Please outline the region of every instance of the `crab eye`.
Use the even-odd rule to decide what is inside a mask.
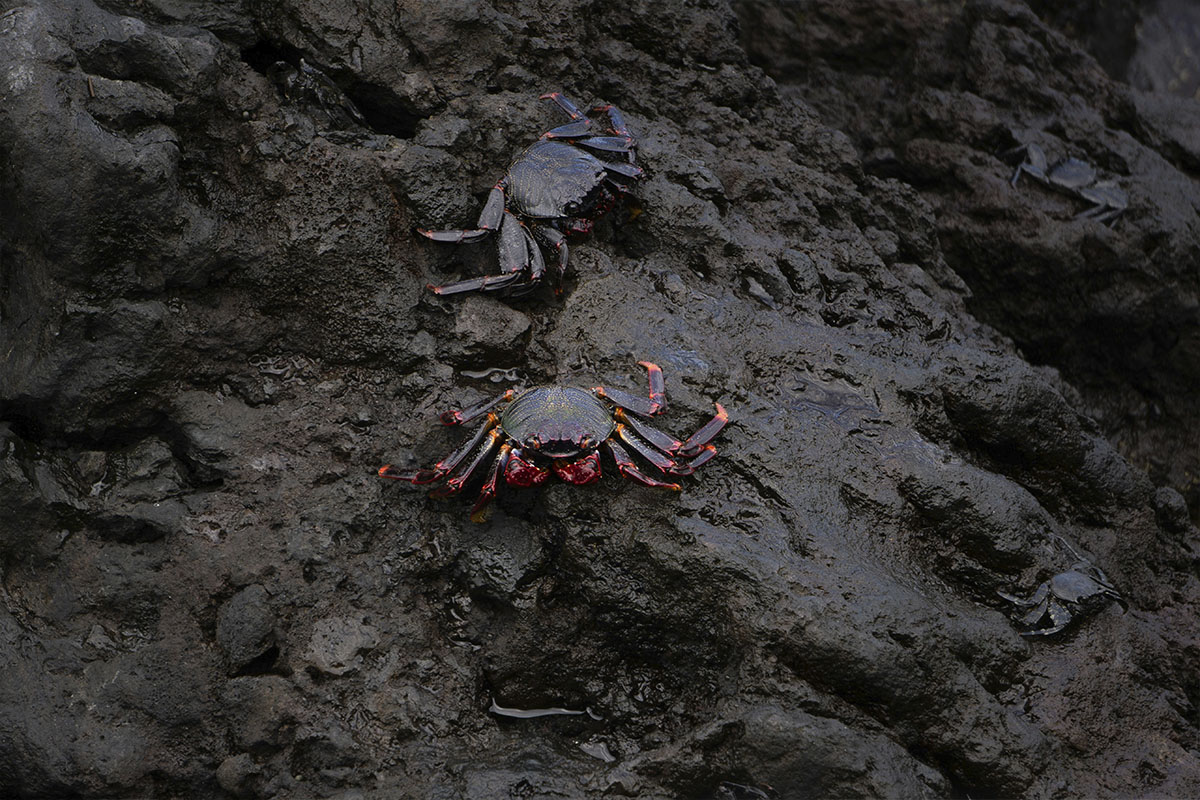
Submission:
[[[579,202],[573,201],[569,201],[564,205],[564,209],[568,215],[573,215],[579,210],[580,206]]]

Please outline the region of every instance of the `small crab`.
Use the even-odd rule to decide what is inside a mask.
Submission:
[[[1024,161],[1017,166],[1010,183],[1014,188],[1023,172],[1046,186],[1094,204],[1091,208],[1077,214],[1075,219],[1092,218],[1102,223],[1112,222],[1127,209],[1128,197],[1114,179],[1098,180],[1095,167],[1081,160],[1070,157],[1050,165],[1042,148],[1036,144],[1031,143],[1015,149],[1014,154],[1024,154]]]
[[[601,477],[601,451],[610,456],[620,474],[643,485],[679,491],[679,484],[661,480],[641,472],[625,445],[652,465],[665,477],[686,476],[715,456],[716,448],[710,444],[729,419],[722,405],[716,404],[716,415],[693,435],[682,442],[638,419],[660,414],[666,407],[664,379],[660,367],[648,362],[639,362],[648,371],[649,393],[648,399],[610,388],[537,387],[519,393],[512,389],[472,409],[444,411],[440,418],[445,425],[459,425],[486,416],[486,420],[467,441],[429,470],[401,471],[388,464],[379,470],[380,477],[418,484],[445,483],[430,494],[439,498],[459,493],[483,465],[491,460],[471,518],[482,522],[484,509],[497,493],[501,480],[513,487],[532,487],[544,483],[552,473],[567,483],[581,486],[593,483]],[[493,410],[506,404],[501,413]]]
[[[1076,616],[1095,611],[1114,600],[1123,604],[1123,598],[1100,569],[1085,560],[1079,560],[1067,571],[1057,574],[1040,585],[1030,597],[1024,599],[1002,592],[997,593],[1002,597],[1023,607],[1033,608],[1019,620],[1021,624],[1029,629],[1022,632],[1022,636],[1048,636],[1059,632],[1066,628]],[[1051,624],[1045,627],[1036,627],[1047,615]]]
[[[418,232],[434,241],[460,244],[478,241],[496,232],[500,274],[468,279],[428,288],[442,295],[478,290],[523,292],[532,289],[542,278],[546,269],[541,246],[553,249],[557,255],[557,276],[560,282],[568,263],[567,233],[590,233],[595,220],[613,208],[618,197],[627,191],[625,181],[640,179],[643,171],[633,163],[636,142],[615,105],[603,105],[592,108],[590,114],[604,113],[606,120],[602,124],[590,119],[560,93],[549,93],[540,99],[552,99],[572,120],[545,133],[516,158],[491,191],[474,229],[433,231],[418,228]],[[612,160],[603,160],[593,153],[607,153]]]

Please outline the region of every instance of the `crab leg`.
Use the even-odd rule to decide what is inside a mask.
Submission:
[[[502,179],[491,191],[478,220],[476,229],[434,231],[418,228],[418,233],[434,241],[459,244],[475,242],[500,228],[505,205],[504,184]]]
[[[629,479],[647,486],[665,488],[677,491],[682,491],[678,484],[659,481],[646,475],[637,469],[636,464],[625,450],[617,442],[610,438],[604,442],[602,446],[613,458],[619,472],[624,476]]]
[[[493,399],[466,410],[447,410],[438,416],[444,424],[449,426],[462,424],[471,421],[488,412],[493,408],[501,403],[512,399],[515,394],[515,390],[509,389],[499,396]]]
[[[609,389],[605,387],[594,387],[593,391],[599,396],[609,400],[619,406],[642,416],[652,416],[664,410],[666,406],[665,391],[665,386],[661,368],[651,362],[641,361],[639,364],[647,368],[649,381],[649,400],[637,397],[618,389]]]
[[[616,135],[624,137],[633,138],[625,123],[623,116],[617,108],[610,104],[594,106],[591,110],[592,113],[603,112],[607,115],[609,122],[609,128]]]
[[[484,509],[496,496],[499,482],[505,471],[510,456],[511,446],[506,443],[501,446],[499,454],[493,463],[490,476],[481,489],[479,496],[470,513],[470,517],[473,522],[480,523],[484,521]]]
[[[535,232],[550,246],[556,249],[558,256],[558,279],[560,284],[565,274],[568,261],[568,249],[566,237],[560,230],[547,226],[540,225],[535,228]]]
[[[381,478],[405,481],[419,485],[435,482],[454,471],[463,459],[476,448],[490,430],[494,430],[499,423],[498,416],[489,413],[488,419],[475,433],[471,438],[451,454],[430,469],[423,469],[412,472],[404,472],[396,470],[390,464],[383,467],[377,472]]]
[[[639,179],[644,176],[644,171],[635,165],[604,161],[600,161],[607,171],[616,173],[634,179]]]
[[[574,144],[598,150],[614,152],[629,152],[635,149],[635,143],[631,138],[602,136],[589,136],[578,139]]]
[[[728,421],[728,416],[726,411],[719,403],[715,403],[717,414],[707,423],[680,446],[675,454],[686,456],[696,455],[709,442],[718,435]]]
[[[530,259],[524,229],[520,221],[513,213],[505,211],[503,216],[498,243],[498,254],[501,273],[518,273],[525,269],[529,264]]]
[[[525,242],[528,252],[528,265],[530,269],[529,282],[535,282],[540,280],[545,271],[546,265],[540,248],[529,229],[522,226]]]
[[[429,496],[440,498],[450,496],[459,492],[470,479],[479,466],[485,461],[503,435],[502,431],[498,428],[492,428],[487,435],[487,439],[467,466],[458,474],[446,481],[444,485],[432,491]]]
[[[717,449],[711,445],[706,445],[699,454],[686,463],[680,464],[669,472],[678,475],[685,475],[690,474],[717,455]]]
[[[558,92],[553,92],[542,95],[539,99],[552,99],[563,111],[569,115],[572,120],[579,120],[586,119],[586,116],[572,103],[563,95]]]
[[[627,445],[650,462],[663,473],[674,472],[678,465],[671,459],[651,446],[634,436],[624,424],[617,424],[615,431],[617,436]]]
[[[654,446],[665,453],[671,454],[678,450],[683,444],[669,435],[639,420],[634,416],[625,413],[623,408],[618,407],[613,414],[618,421],[626,424],[635,432]]]
[[[496,291],[507,287],[511,284],[516,283],[522,276],[520,272],[516,272],[469,279],[439,286],[428,284],[427,288],[439,295],[447,295],[477,290],[488,291]]]
[[[591,121],[587,119],[582,119],[565,124],[552,129],[542,134],[540,139],[578,138],[591,135],[592,125]]]

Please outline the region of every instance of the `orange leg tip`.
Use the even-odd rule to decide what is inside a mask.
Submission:
[[[380,467],[377,474],[381,477],[389,477],[385,473],[391,469],[392,465],[388,464]]]
[[[644,367],[649,370],[657,370],[661,371],[661,368],[657,365],[651,362],[647,361],[639,361],[638,364]]]
[[[726,421],[728,420],[728,415],[724,407],[719,403],[714,403],[717,410],[717,416]]]

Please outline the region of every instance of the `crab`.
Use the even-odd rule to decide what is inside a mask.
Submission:
[[[463,444],[431,468],[405,472],[387,464],[378,470],[379,477],[417,484],[443,483],[430,494],[440,498],[460,493],[476,474],[486,475],[470,518],[483,522],[486,507],[498,493],[501,483],[516,487],[541,486],[552,474],[567,483],[583,487],[601,478],[601,452],[610,457],[621,476],[646,486],[680,491],[680,485],[668,479],[688,475],[715,456],[717,450],[711,443],[729,420],[725,409],[717,402],[715,416],[683,442],[641,420],[664,412],[666,405],[663,371],[655,364],[643,361],[649,380],[649,397],[640,397],[618,389],[545,386],[517,392],[514,388],[471,409],[446,411],[439,416],[445,425],[464,425],[485,416],[484,422]],[[630,449],[651,464],[667,481],[645,474],[630,455]]]
[[[479,241],[496,233],[500,274],[473,278],[428,288],[441,296],[470,291],[507,291],[518,294],[533,289],[543,277],[547,266],[540,247],[553,249],[559,285],[568,265],[567,233],[590,233],[596,220],[614,207],[619,197],[627,192],[627,182],[641,178],[643,171],[633,163],[636,143],[617,107],[605,104],[592,108],[590,114],[605,114],[603,123],[589,118],[560,93],[549,93],[540,98],[553,100],[572,120],[545,133],[516,157],[500,180],[493,186],[474,229],[432,231],[418,228],[419,233],[434,241],[461,244]]]
[[[1024,161],[1017,166],[1010,183],[1015,188],[1023,172],[1048,187],[1094,204],[1091,208],[1077,214],[1076,219],[1092,218],[1101,223],[1108,223],[1114,220],[1126,210],[1129,198],[1114,179],[1097,180],[1096,168],[1081,160],[1070,157],[1050,165],[1042,148],[1036,144],[1031,143],[1017,148],[1013,153],[1024,154]]]
[[[1063,631],[1077,616],[1095,611],[1114,600],[1123,604],[1124,600],[1101,570],[1085,560],[1079,560],[1068,570],[1055,575],[1040,585],[1031,596],[1023,599],[1000,591],[1000,596],[1020,606],[1032,609],[1020,619],[1020,623],[1029,629],[1022,632],[1023,636],[1047,636]],[[1051,624],[1044,627],[1036,627],[1047,615]]]

